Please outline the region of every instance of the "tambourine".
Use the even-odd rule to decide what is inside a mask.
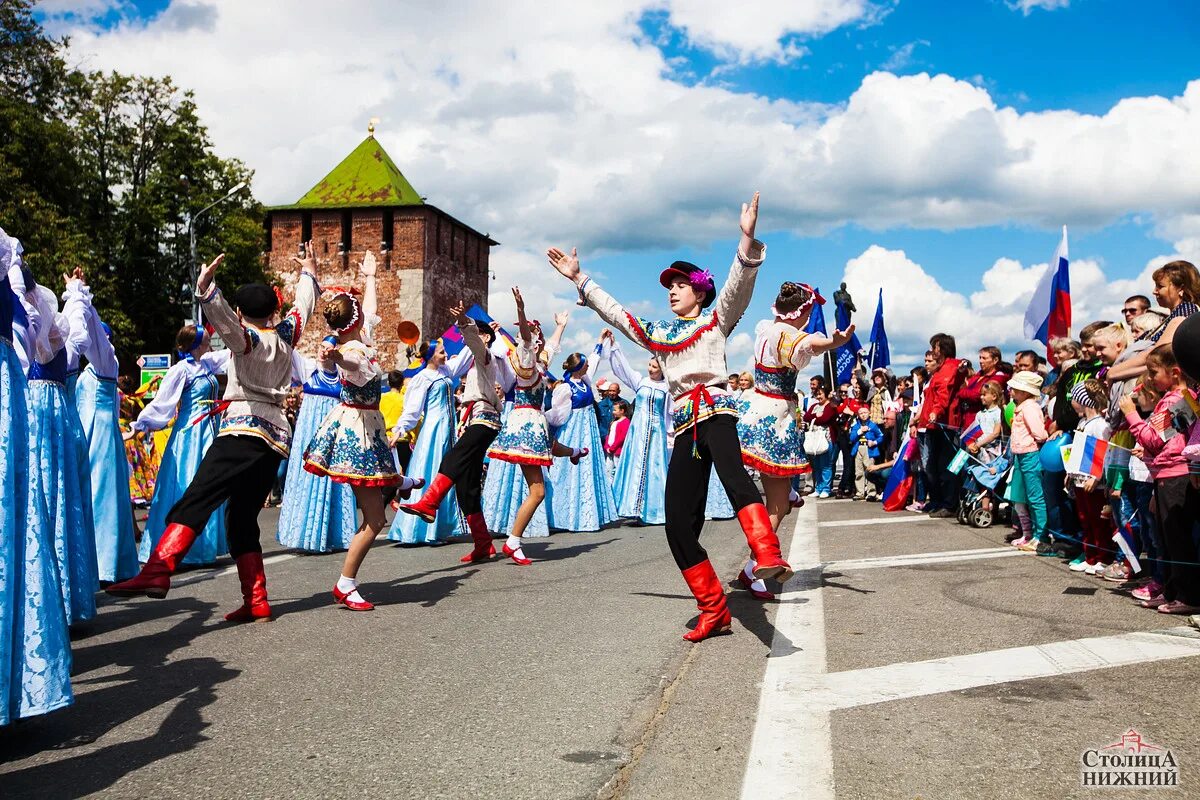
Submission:
[[[405,320],[400,322],[397,327],[397,334],[399,338],[404,344],[412,346],[417,344],[421,338],[421,333],[419,327],[412,321]]]

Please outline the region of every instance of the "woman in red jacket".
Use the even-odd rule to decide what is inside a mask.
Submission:
[[[957,399],[962,429],[970,428],[978,413],[983,410],[982,391],[984,384],[991,380],[1000,384],[1001,388],[1005,388],[1011,375],[1011,367],[1003,363],[1000,349],[991,345],[981,348],[978,355],[979,371],[967,379],[957,395]]]
[[[822,385],[812,390],[812,402],[804,415],[805,436],[804,447],[810,461],[815,485],[815,496],[821,498],[829,498],[832,488],[833,466],[836,449],[836,432],[831,429],[839,410],[829,399],[827,390]]]

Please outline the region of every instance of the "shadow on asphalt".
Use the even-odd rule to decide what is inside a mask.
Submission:
[[[100,677],[73,679],[76,686],[108,684],[87,693],[86,711],[79,706],[14,724],[0,731],[0,748],[4,761],[20,759],[44,750],[66,750],[90,744],[111,730],[151,710],[178,700],[156,732],[138,740],[119,743],[84,754],[4,774],[4,797],[76,798],[102,792],[130,773],[169,756],[192,749],[206,739],[202,710],[216,700],[216,687],[242,673],[211,657],[168,661],[169,656],[201,634],[218,628],[207,624],[216,612],[215,605],[187,597],[168,601],[132,604],[118,612],[106,614],[87,629],[90,634],[163,617],[164,608],[180,619],[170,628],[134,638],[75,648],[73,673],[78,676],[109,666],[125,667],[124,671]]]

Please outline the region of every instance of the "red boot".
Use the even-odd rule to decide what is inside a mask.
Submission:
[[[757,566],[754,570],[755,579],[776,579],[783,584],[794,575],[794,571],[782,557],[778,539],[773,529],[766,507],[760,502],[741,508],[737,515]]]
[[[399,510],[419,517],[429,524],[435,522],[438,508],[443,499],[453,486],[453,481],[448,477],[439,473],[434,478],[430,486],[416,503],[400,504]]]
[[[108,594],[124,597],[146,596],[158,599],[165,598],[170,588],[170,577],[197,537],[197,533],[190,528],[179,524],[168,524],[156,548],[137,576],[125,581],[110,585],[104,589]]]
[[[700,617],[694,629],[683,635],[684,640],[696,642],[715,636],[731,633],[731,616],[726,603],[724,590],[710,562],[706,560],[681,572],[697,601]]]
[[[236,559],[237,569],[243,597],[243,605],[236,610],[225,615],[224,619],[229,622],[269,621],[271,617],[271,610],[267,598],[265,574],[261,552],[244,553]]]
[[[473,563],[485,561],[495,555],[495,549],[482,512],[476,512],[465,517],[468,524],[474,544],[472,552],[460,558],[461,563]]]

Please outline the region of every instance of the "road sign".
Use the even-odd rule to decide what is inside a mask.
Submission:
[[[172,359],[170,354],[142,354],[136,362],[140,368],[140,385],[144,385],[155,377],[162,378],[170,368]],[[146,399],[153,399],[155,393],[152,389],[144,395]]]

